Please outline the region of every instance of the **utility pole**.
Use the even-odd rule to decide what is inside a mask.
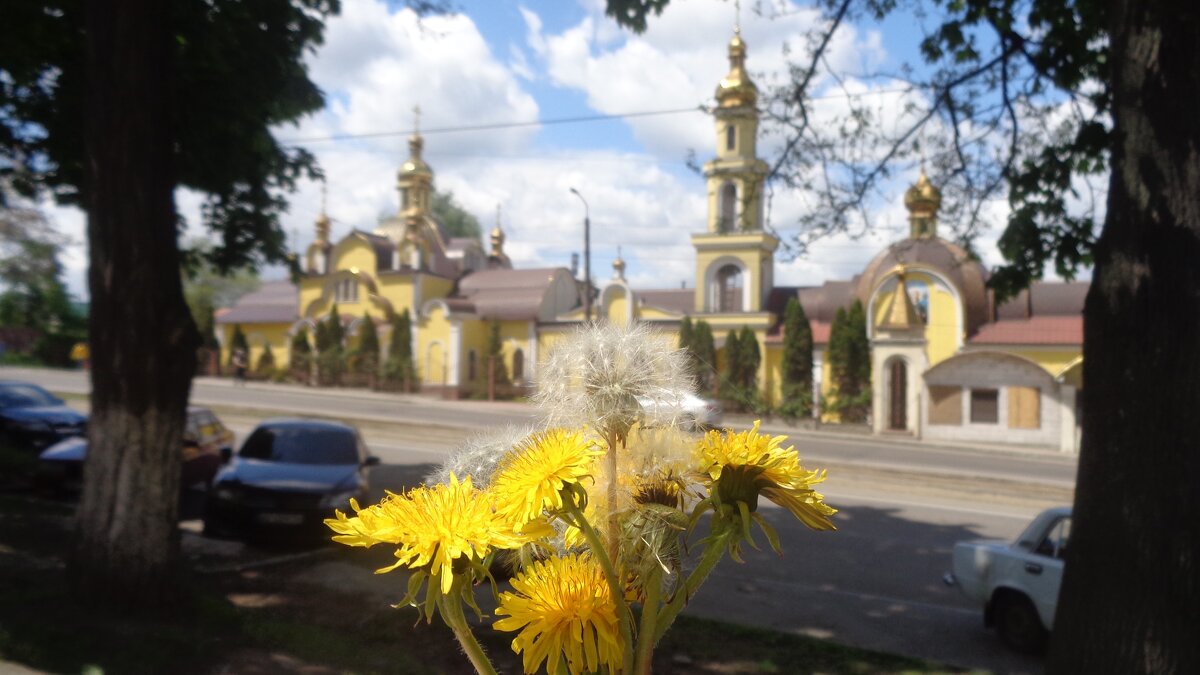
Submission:
[[[591,293],[592,291],[590,273],[590,213],[587,201],[574,187],[570,187],[570,192],[576,195],[583,203],[585,208],[584,231],[584,303],[585,321],[590,322],[592,317],[591,312],[591,306],[592,302]]]

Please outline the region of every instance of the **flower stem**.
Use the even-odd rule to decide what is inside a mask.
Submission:
[[[612,558],[607,554],[599,535],[573,500],[568,500],[566,504],[567,511],[580,529],[604,572],[615,605],[620,616],[620,630],[624,644],[622,673],[634,673],[632,626],[633,620],[631,611],[625,599],[623,588],[616,573]]]
[[[460,596],[463,579],[461,575],[456,575],[452,588],[448,597],[443,597],[440,603],[443,618],[450,627],[468,658],[479,675],[497,675],[497,672],[471,630],[462,608]]]
[[[606,456],[607,472],[609,478],[607,488],[608,511],[606,526],[606,532],[608,539],[606,550],[611,561],[618,560],[619,544],[619,524],[617,502],[619,495],[618,460],[618,437],[616,433],[610,431],[606,438],[608,449]]]
[[[726,530],[714,536],[704,551],[697,566],[688,576],[684,583],[682,588],[677,589],[674,596],[659,615],[657,619],[657,627],[652,638],[652,644],[656,645],[675,620],[687,601],[703,583],[719,561],[723,556],[730,533]],[[650,636],[642,635],[643,640]]]
[[[638,675],[650,675],[651,671],[652,657],[657,640],[653,639],[655,631],[660,603],[662,580],[662,568],[656,563],[649,573],[649,578],[642,581],[646,596],[643,604],[634,672]]]

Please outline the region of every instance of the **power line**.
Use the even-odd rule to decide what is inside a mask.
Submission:
[[[674,109],[580,116],[518,122],[506,122],[440,127],[422,130],[422,135],[494,130],[581,123],[698,112],[709,114],[708,106],[698,105],[693,107]],[[401,131],[371,132],[356,134],[337,134],[316,137],[289,139],[279,142],[284,146],[292,146],[306,143],[329,142],[375,138],[393,137],[413,134],[416,130],[403,130]],[[914,88],[893,88],[854,93],[848,92],[840,92],[808,97],[812,101],[847,98],[864,98],[883,94],[912,92]]]
[[[613,120],[626,118],[656,116],[694,112],[706,112],[702,106],[689,108],[651,111],[642,111],[614,114],[604,114],[519,122],[496,123],[442,127],[422,130],[421,135],[516,128]],[[353,134],[339,134],[321,137],[282,140],[281,145],[294,145],[303,143],[350,140],[399,136],[414,133],[410,130]]]

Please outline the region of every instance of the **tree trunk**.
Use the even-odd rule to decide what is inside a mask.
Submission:
[[[171,36],[168,21],[170,4],[159,0],[92,0],[87,3],[88,96],[85,198],[88,210],[90,315],[92,388],[89,448],[70,571],[73,586],[80,600],[134,608],[165,607],[174,597],[178,539],[177,519],[182,430],[199,337],[182,295],[173,193],[172,138],[169,115]]]
[[[1200,320],[1200,119],[1194,107],[1200,100],[1200,7],[1192,0],[1116,0],[1108,5],[1115,131],[1106,222],[1096,250],[1094,278],[1085,306],[1083,428],[1073,527],[1048,669],[1060,673],[1200,673]]]

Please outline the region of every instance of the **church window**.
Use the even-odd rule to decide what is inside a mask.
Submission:
[[[972,389],[970,403],[970,422],[977,424],[997,424],[999,420],[998,389]]]
[[[401,190],[401,209],[404,210],[408,209],[410,204],[410,191],[407,187]]]
[[[1040,429],[1040,392],[1038,388],[1030,387],[1009,387],[1007,392],[1008,400],[1008,426],[1012,429]]]
[[[736,127],[731,124],[726,127],[726,149],[729,151],[733,151],[736,146]]]
[[[731,182],[727,182],[722,185],[720,192],[720,220],[718,227],[718,232],[731,232],[734,228],[736,211],[737,189],[735,185]]]
[[[337,302],[350,303],[358,302],[358,287],[357,280],[353,278],[348,278],[338,281],[335,290],[335,297]]]
[[[514,352],[512,358],[512,378],[514,383],[521,382],[524,378],[524,355],[522,350],[518,348]]]
[[[743,287],[742,272],[738,266],[730,264],[724,266],[717,272],[716,279],[717,290],[716,301],[716,312],[742,312]]]
[[[467,376],[468,380],[472,382],[476,380],[477,374],[477,356],[476,351],[473,349],[468,352],[468,372]]]

